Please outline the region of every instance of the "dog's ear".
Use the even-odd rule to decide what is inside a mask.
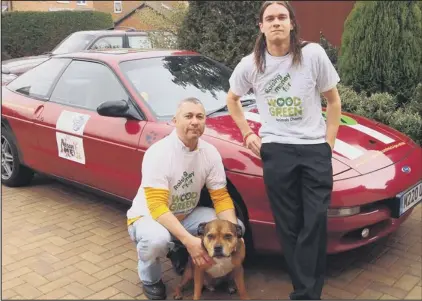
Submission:
[[[240,238],[242,238],[243,235],[242,234],[243,230],[242,232],[242,227],[240,225],[236,224],[235,223],[237,237]]]
[[[203,222],[199,224],[197,230],[198,237],[199,236],[203,236],[205,231],[205,227],[207,223],[205,222]]]

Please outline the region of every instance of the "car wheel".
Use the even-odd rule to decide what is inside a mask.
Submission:
[[[30,183],[32,179],[34,174],[32,170],[22,165],[19,159],[17,147],[12,136],[10,132],[3,127],[2,126],[1,141],[1,180],[4,185],[11,187],[15,187],[22,186],[26,185]]]
[[[234,204],[237,217],[241,220],[244,225],[246,229],[246,234],[245,232],[244,238],[246,249],[246,254],[245,263],[249,263],[254,257],[255,253],[255,251],[253,243],[252,235],[250,227],[249,222],[247,219],[246,212],[245,213],[246,208],[242,208],[245,207],[241,205],[237,198],[234,198]]]

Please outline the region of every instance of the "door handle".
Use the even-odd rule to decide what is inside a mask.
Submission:
[[[34,113],[36,119],[38,119],[42,121],[45,119],[42,116],[41,118],[41,114],[44,108],[44,105],[41,105],[37,107]]]

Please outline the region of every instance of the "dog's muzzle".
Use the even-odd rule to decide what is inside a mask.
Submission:
[[[220,245],[218,245],[214,247],[214,256],[212,257],[221,258],[225,257],[229,257],[232,255],[230,254],[228,255],[224,254],[223,249],[224,248]]]

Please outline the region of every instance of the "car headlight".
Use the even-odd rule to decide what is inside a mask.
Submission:
[[[360,213],[361,208],[359,207],[361,206],[356,206],[354,207],[333,208],[329,208],[328,211],[328,217],[342,217],[354,215]]]

